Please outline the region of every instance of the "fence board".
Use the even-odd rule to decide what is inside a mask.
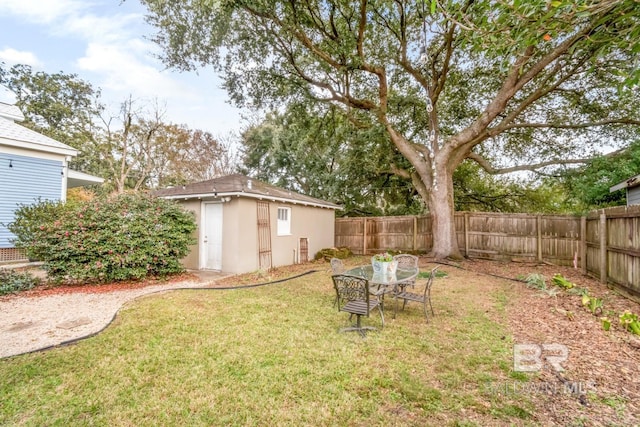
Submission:
[[[566,266],[582,266],[585,273],[623,288],[631,294],[640,296],[640,206],[613,208],[591,212],[582,218],[574,216],[553,215],[511,214],[472,212],[457,212],[454,217],[458,246],[464,255],[471,258],[538,260]],[[336,246],[348,246],[356,254],[381,252],[386,250],[409,252],[413,251],[427,253],[434,245],[430,216],[418,216],[366,218],[367,229],[365,234],[364,226],[365,218],[340,218],[336,220]]]

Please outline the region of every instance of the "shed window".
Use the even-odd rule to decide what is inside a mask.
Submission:
[[[279,207],[277,211],[277,235],[291,235],[291,209],[286,207]]]

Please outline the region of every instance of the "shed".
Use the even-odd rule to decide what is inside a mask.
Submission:
[[[68,162],[79,153],[76,149],[25,127],[17,123],[24,120],[24,116],[17,106],[0,102],[0,262],[11,262],[24,259],[22,252],[15,249],[12,243],[13,236],[5,225],[13,221],[15,211],[20,204],[29,204],[39,200],[65,201],[67,188],[102,183],[104,179],[68,169]]]
[[[625,189],[626,193],[627,206],[640,204],[640,175],[636,175],[622,182],[610,187],[610,192],[619,191],[617,190]]]
[[[339,205],[280,188],[239,174],[235,174],[197,183],[158,190],[155,194],[159,197],[178,201],[195,214],[198,227],[196,231],[198,242],[183,261],[185,268],[197,270],[218,270],[236,274],[305,262],[310,259],[321,249],[334,246],[335,209],[340,209]]]

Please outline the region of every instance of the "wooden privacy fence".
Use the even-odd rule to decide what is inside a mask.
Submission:
[[[513,214],[468,212],[456,212],[455,221],[458,244],[462,254],[470,258],[548,262],[559,265],[580,267],[585,274],[598,278],[604,283],[611,283],[635,296],[640,296],[640,206],[612,208],[592,212],[586,216]],[[353,253],[364,255],[386,251],[427,252],[431,249],[433,240],[430,216],[392,216],[388,217],[372,217],[338,218],[335,225],[335,246],[348,247]]]

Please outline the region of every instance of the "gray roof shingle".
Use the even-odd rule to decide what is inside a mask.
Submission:
[[[240,196],[244,194],[247,197],[272,199],[293,202],[335,209],[340,209],[340,206],[323,200],[304,195],[268,184],[240,174],[235,174],[200,182],[158,190],[154,194],[159,197],[168,198],[186,198],[209,197],[217,196],[222,197],[226,195],[236,195]]]
[[[24,121],[24,116],[21,111],[17,106],[1,102],[0,103],[0,116],[14,121]]]
[[[75,155],[79,152],[76,149],[39,133],[18,124],[11,120],[1,117],[0,118],[0,139],[6,139],[10,141],[3,143],[7,145],[21,146],[21,143],[31,143],[41,146],[41,151],[69,151],[69,155]]]

